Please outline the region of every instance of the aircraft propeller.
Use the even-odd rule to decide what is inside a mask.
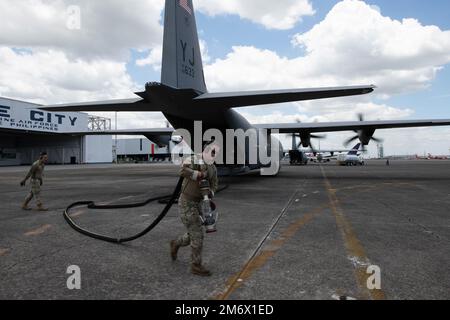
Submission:
[[[359,139],[363,145],[364,146],[368,145],[370,141],[374,141],[378,143],[382,143],[383,141],[382,139],[374,137],[373,134],[375,133],[375,129],[368,129],[358,130],[354,130],[354,132],[358,134],[344,141],[344,146],[348,147],[349,144]],[[364,122],[364,118],[363,114],[358,114],[358,117],[360,122]]]
[[[314,135],[307,133],[308,134],[300,133],[295,133],[291,135],[293,140],[293,146],[296,146],[296,149],[300,149],[302,147],[306,147],[304,148],[310,147],[312,152],[317,153],[316,149],[311,141],[311,139],[325,139],[327,135]],[[301,142],[297,143],[297,142],[297,138],[299,138]]]
[[[310,147],[312,152],[316,155],[317,152],[314,146],[311,142],[311,139],[325,139],[327,135],[318,135],[312,134],[309,132],[305,132],[301,131],[301,132],[291,134],[292,140],[292,148],[295,149],[300,149],[302,146],[306,148]],[[301,119],[297,119],[296,121],[297,123],[301,123]],[[297,138],[299,138],[301,142],[297,143],[297,142]]]

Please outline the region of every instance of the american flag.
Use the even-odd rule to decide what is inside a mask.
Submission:
[[[191,15],[192,15],[192,10],[189,6],[188,0],[179,0],[179,5],[184,9]]]

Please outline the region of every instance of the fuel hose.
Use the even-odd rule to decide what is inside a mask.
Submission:
[[[166,195],[150,198],[142,202],[126,204],[108,205],[98,205],[93,201],[81,201],[73,203],[66,208],[63,215],[68,224],[76,231],[86,236],[99,240],[111,243],[120,244],[133,241],[144,236],[154,229],[164,218],[178,198],[182,187],[183,179],[181,176],[172,195]],[[146,228],[141,232],[132,236],[124,238],[116,238],[109,236],[96,233],[85,229],[78,225],[70,216],[70,210],[76,207],[85,206],[89,209],[93,209],[104,210],[136,208],[145,206],[156,201],[165,204],[164,208],[157,218]],[[220,192],[228,188],[228,184],[226,186],[219,188],[216,193]]]

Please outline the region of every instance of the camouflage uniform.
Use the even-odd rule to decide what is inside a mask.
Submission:
[[[202,225],[200,218],[200,210],[198,202],[192,201],[187,200],[180,197],[179,204],[179,212],[182,222],[187,229],[187,233],[179,237],[176,242],[176,245],[180,247],[185,247],[190,245],[192,249],[191,258],[191,263],[201,265],[202,263],[202,251],[204,235]]]
[[[34,162],[30,170],[23,181],[23,185],[31,177],[31,190],[25,200],[23,207],[25,209],[27,208],[28,204],[34,197],[39,208],[43,208],[43,206],[40,195],[41,191],[41,185],[43,182],[43,175],[45,164],[39,160]]]
[[[31,190],[29,195],[30,201],[33,197],[35,198],[38,205],[42,205],[40,194],[41,192],[41,184],[40,186],[41,181],[37,179],[31,179]]]
[[[210,183],[210,187],[213,194],[217,189],[218,182],[217,175],[217,171],[215,165],[199,164],[195,164],[196,157],[194,156],[189,158],[184,162],[180,171],[180,176],[184,177],[185,179],[183,183],[181,195],[179,201],[179,211],[182,222],[188,231],[174,242],[177,247],[185,247],[190,245],[192,250],[191,259],[192,264],[197,265],[202,265],[202,253],[204,234],[200,217],[201,213],[200,208],[200,203],[202,199],[197,177],[202,172],[207,172],[208,174],[207,178]]]

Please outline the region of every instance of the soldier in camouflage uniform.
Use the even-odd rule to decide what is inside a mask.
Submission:
[[[41,191],[41,187],[43,183],[43,173],[45,164],[48,160],[48,156],[46,152],[42,152],[38,161],[34,162],[25,179],[21,181],[20,185],[25,186],[27,180],[31,177],[31,190],[29,194],[26,198],[22,206],[22,210],[32,210],[28,206],[29,202],[35,197],[39,211],[48,211],[48,209],[44,207],[41,201],[40,193]]]
[[[211,272],[204,268],[202,264],[202,253],[204,233],[200,216],[201,215],[200,206],[202,199],[199,186],[199,182],[204,179],[208,179],[210,184],[211,198],[218,187],[217,170],[213,163],[215,155],[219,152],[219,147],[214,144],[209,144],[205,149],[202,155],[196,156],[192,156],[186,159],[181,167],[180,174],[184,179],[181,194],[179,200],[179,212],[182,221],[187,230],[186,233],[170,243],[171,251],[171,255],[174,262],[177,258],[177,252],[180,247],[185,247],[190,245],[192,250],[191,259],[191,272],[196,275],[203,276],[210,276]]]

